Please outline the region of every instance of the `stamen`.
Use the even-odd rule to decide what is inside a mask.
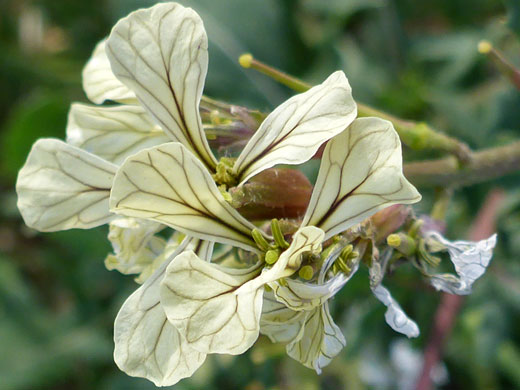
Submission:
[[[289,246],[289,244],[285,239],[278,220],[276,219],[272,219],[271,224],[271,229],[274,239],[275,243],[281,248],[286,250]]]
[[[251,231],[251,235],[253,239],[259,248],[260,249],[265,252],[270,251],[271,247],[264,237],[259,229],[254,229]]]
[[[301,268],[300,269],[298,273],[300,277],[301,278],[305,280],[311,280],[314,274],[314,271],[311,265],[306,265]]]
[[[274,264],[279,258],[281,253],[279,249],[271,249],[267,251],[265,255],[265,262],[270,265]]]

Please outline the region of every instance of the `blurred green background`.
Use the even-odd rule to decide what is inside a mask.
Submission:
[[[25,227],[16,208],[15,180],[33,142],[40,137],[63,138],[69,105],[74,101],[87,102],[81,88],[81,70],[97,42],[109,33],[111,26],[129,11],[156,3],[144,0],[1,0],[0,5],[0,285],[0,389],[154,389],[152,383],[120,373],[112,360],[112,323],[121,304],[136,287],[131,277],[105,270],[103,259],[110,250],[104,229],[41,234]],[[346,71],[356,99],[404,118],[425,120],[477,149],[520,139],[520,94],[476,48],[480,39],[488,39],[515,64],[520,66],[520,2],[516,0],[434,0],[421,2],[410,0],[196,0],[184,1],[202,15],[210,40],[210,67],[205,93],[212,97],[265,110],[273,108],[292,93],[259,74],[239,68],[236,59],[242,52],[250,52],[260,59],[311,82],[319,82],[337,68]],[[320,377],[285,356],[283,346],[274,346],[264,337],[244,356],[211,357],[195,376],[176,385],[174,389],[391,389],[404,387],[413,376],[432,327],[432,319],[440,297],[411,268],[403,267],[385,282],[411,317],[417,320],[422,332],[419,338],[408,343],[384,324],[384,308],[370,295],[366,272],[358,274],[333,301],[333,313],[349,344]],[[486,275],[476,283],[473,294],[464,302],[438,371],[439,389],[520,389],[520,178],[518,174],[458,191],[449,210],[447,237],[467,238],[468,229],[489,190],[500,186],[507,192],[498,216],[499,247]],[[416,207],[418,213],[430,211],[432,192],[424,189],[424,201]],[[405,152],[405,160],[436,156]]]

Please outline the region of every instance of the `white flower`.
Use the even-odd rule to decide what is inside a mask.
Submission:
[[[496,233],[487,239],[476,242],[468,241],[457,241],[451,242],[446,239],[436,232],[432,231],[426,234],[426,241],[432,251],[436,251],[447,250],[458,277],[451,274],[436,274],[430,275],[430,282],[436,289],[453,294],[462,295],[470,294],[474,282],[483,275],[492,257],[497,238]]]
[[[84,86],[89,98],[98,104],[108,99],[128,104],[112,107],[72,105],[66,137],[72,145],[55,140],[41,140],[36,144],[18,178],[19,207],[28,225],[46,231],[73,228],[90,228],[122,217],[139,218],[166,225],[190,235],[173,254],[165,259],[145,282],[124,304],[115,322],[115,361],[121,369],[131,375],[146,377],[158,385],[170,385],[193,373],[202,363],[207,353],[242,353],[258,338],[265,285],[290,276],[301,267],[303,253],[319,253],[323,242],[351,227],[383,208],[396,203],[413,203],[421,199],[416,190],[403,176],[400,141],[390,122],[372,118],[355,119],[356,108],[347,79],[342,72],[335,72],[323,83],[283,103],[268,116],[233,164],[218,162],[209,147],[201,122],[199,105],[207,69],[207,38],[200,18],[194,11],[175,3],[162,3],[133,13],[118,22],[105,43],[100,43],[84,70]],[[239,185],[264,170],[278,164],[299,164],[311,158],[322,144],[328,140],[311,200],[301,226],[273,266],[268,269],[261,261],[247,269],[228,268],[209,263],[214,242],[233,245],[259,253],[250,231],[256,228],[227,203],[216,184]],[[343,281],[331,287],[322,279],[329,296],[309,300],[315,306],[305,318],[300,318],[302,338],[294,338],[289,354],[318,370],[329,361],[323,356],[338,353],[345,341],[330,316],[326,301]],[[140,260],[127,255],[123,247],[136,244],[139,235],[150,240],[154,235],[145,228],[127,238],[115,234],[113,241],[120,245],[119,263],[111,265],[127,272],[151,272]],[[322,347],[316,348],[305,341],[310,334],[317,335]],[[338,336],[331,348],[326,336],[332,329]],[[151,241],[137,246],[138,252],[151,250]],[[310,360],[303,358],[309,348],[314,351]]]
[[[248,349],[259,335],[264,286],[294,274],[301,266],[303,252],[319,253],[323,241],[353,226],[384,207],[397,203],[414,203],[421,197],[402,174],[400,141],[390,122],[372,118],[357,119],[347,130],[331,140],[325,148],[317,181],[308,209],[299,230],[293,236],[292,242],[272,267],[261,270],[262,263],[244,271],[221,267],[202,261],[190,252],[179,255],[168,267],[161,289],[161,302],[168,318],[181,332],[190,346],[203,353],[223,353],[238,354]],[[318,370],[328,361],[323,357],[343,344],[341,334],[330,318],[327,306],[322,304],[342,284],[333,279],[330,286],[325,288],[324,300],[317,296],[308,298],[308,307],[314,315],[307,316],[287,313],[281,319],[296,324],[276,337],[293,341],[289,354]],[[134,194],[160,192],[161,196],[170,197],[186,188],[186,179],[182,180],[169,176],[175,172],[189,178],[190,166],[185,164],[184,173],[181,166],[163,173],[172,186],[166,191],[157,186],[152,191],[141,185],[134,186]],[[330,346],[329,340],[323,336],[334,329],[339,341],[329,353],[299,338],[299,329],[307,329],[307,336],[313,334],[324,342],[324,346]],[[204,234],[203,238],[224,242],[237,239],[229,233],[225,236],[215,236],[209,232]],[[184,219],[185,228],[195,229],[197,221]],[[192,183],[190,190],[200,194],[207,190],[203,187],[197,192],[197,183]],[[165,221],[164,215],[149,215],[154,220]],[[161,204],[161,210],[167,210],[170,199]],[[137,210],[146,205],[135,202],[133,208]],[[204,286],[200,289],[193,289],[194,284]],[[287,295],[281,302],[288,303]],[[317,286],[318,291],[323,290],[323,286]],[[178,218],[169,214],[173,221]],[[314,348],[313,353],[308,355],[310,349]],[[302,356],[313,356],[310,360]]]

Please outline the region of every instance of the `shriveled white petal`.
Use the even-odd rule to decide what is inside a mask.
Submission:
[[[387,308],[385,315],[385,319],[388,325],[394,330],[405,335],[410,338],[419,336],[419,329],[416,323],[407,316],[399,305],[391,295],[389,291],[383,285],[379,284],[377,286],[371,287],[372,291],[378,300],[382,302]]]
[[[312,310],[307,317],[304,326],[304,331],[299,339],[287,345],[286,349],[289,356],[320,374],[322,370],[343,348],[347,343],[340,329],[334,322],[330,314],[327,303]]]
[[[131,218],[123,218],[112,221],[109,226],[109,231],[108,238],[111,242],[114,250],[114,254],[109,254],[105,260],[105,266],[110,270],[117,270],[124,274],[135,274],[143,272],[164,250],[166,246],[166,240],[161,237],[154,235],[165,226],[152,221],[144,220],[139,220]]]
[[[457,241],[451,242],[446,239],[436,232],[430,232],[427,238],[441,244],[448,251],[451,260],[454,265],[458,278],[453,275],[447,274],[438,274],[432,275],[430,281],[435,288],[452,294],[466,295],[471,293],[473,283],[484,274],[492,257],[497,238],[496,233],[487,239],[476,242],[468,241]]]
[[[200,244],[199,239],[187,238],[160,268],[138,289],[125,301],[115,320],[114,337],[115,344],[114,359],[119,368],[123,371],[132,376],[142,377],[152,381],[158,386],[168,386],[177,383],[180,379],[191,376],[204,362],[206,355],[195,350],[188,346],[177,330],[167,319],[160,301],[160,283],[163,278],[167,266],[176,256],[189,248],[194,249]]]
[[[272,292],[265,291],[263,301],[262,314],[260,320],[260,332],[268,337],[273,342],[289,343],[297,339],[301,338],[301,332],[303,332],[303,325],[309,312],[303,311],[293,311],[283,304],[277,301]]]
[[[257,248],[251,237],[250,233],[254,226],[246,220],[226,202],[207,170],[195,156],[179,143],[168,143],[142,151],[128,158],[120,168],[115,176],[110,202],[111,210],[116,213],[132,217],[152,219],[198,238],[239,246],[257,252]]]
[[[83,80],[83,88],[89,100],[97,104],[101,104],[106,100],[111,100],[120,102],[131,103],[138,102],[135,94],[119,81],[113,73],[105,51],[106,39],[104,39],[97,44],[91,57],[84,68],[82,76]]]
[[[355,120],[348,129],[331,140],[325,148],[316,184],[302,225],[313,225],[321,228],[326,232],[325,239],[343,231],[360,222],[385,207],[398,203],[406,204],[418,202],[421,197],[415,188],[407,181],[402,172],[401,144],[398,135],[390,122],[377,118],[360,118]]]
[[[173,140],[181,143],[193,152],[211,169],[215,167],[216,161],[208,145],[203,128],[199,112],[199,106],[208,66],[207,39],[201,18],[191,9],[176,3],[162,3],[149,8],[136,11],[119,21],[113,29],[108,39],[106,51],[114,73],[120,81],[134,91],[140,102],[169,136]]]
[[[351,88],[345,75],[342,71],[337,71],[327,78],[323,83],[289,99],[273,111],[264,121],[247,144],[239,156],[233,169],[241,182],[277,164],[300,164],[310,159],[322,144],[342,131],[354,120],[357,114],[357,108],[351,93]]]
[[[168,266],[165,277],[161,285],[161,301],[169,321],[177,328],[192,348],[205,353],[216,353],[239,354],[249,349],[258,337],[260,316],[262,308],[263,287],[248,293],[239,294],[237,290],[241,285],[254,278],[259,272],[259,265],[248,269],[236,269],[226,268],[203,261],[192,252],[188,251],[181,254]]]
[[[68,116],[67,133],[67,143],[86,150],[104,159],[119,165],[123,162],[125,158],[143,149],[171,141],[168,136],[154,123],[152,119],[140,105],[125,105],[105,107],[100,107],[76,103],[72,105]]]
[[[82,150],[55,139],[40,139],[34,144],[25,164],[18,174],[16,189],[18,196],[18,207],[27,225],[41,231],[55,231],[76,228],[88,229],[107,223],[115,216],[109,212],[109,194],[117,167],[111,163]]]

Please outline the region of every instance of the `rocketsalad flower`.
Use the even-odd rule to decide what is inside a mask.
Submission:
[[[374,118],[355,119],[357,110],[344,72],[335,72],[323,83],[286,101],[267,117],[236,159],[215,159],[204,133],[199,108],[207,67],[207,38],[200,18],[194,11],[175,3],[162,3],[150,8],[137,11],[118,22],[106,42],[100,43],[84,71],[85,91],[96,104],[108,99],[124,103],[114,107],[73,105],[69,118],[67,143],[50,139],[37,141],[18,177],[19,208],[28,225],[43,231],[93,227],[112,221],[112,241],[118,244],[116,255],[127,263],[107,263],[125,272],[140,272],[144,283],[124,304],[115,322],[115,362],[127,374],[148,378],[158,385],[170,385],[192,374],[202,363],[207,353],[239,354],[248,349],[258,337],[264,303],[273,298],[287,306],[281,291],[264,296],[264,286],[278,286],[299,271],[305,256],[320,256],[323,244],[385,207],[398,203],[409,204],[421,199],[416,190],[403,176],[400,140],[390,122]],[[225,199],[227,189],[244,183],[253,176],[278,164],[300,164],[311,158],[326,140],[319,174],[308,209],[297,231],[292,236],[274,241],[239,214]],[[332,262],[327,261],[315,283],[324,294],[316,295],[301,318],[300,337],[291,339],[289,354],[319,371],[345,342],[328,311],[327,302],[349,278],[326,276]],[[250,267],[232,268],[210,263],[214,242],[232,245],[258,254],[258,261]],[[152,239],[161,226],[168,226],[189,235],[175,251],[163,241]],[[323,348],[305,343],[310,332],[321,337]],[[327,350],[329,329],[335,330],[337,345]],[[147,244],[125,252],[139,236]],[[145,266],[139,262],[147,257]]]
[[[160,287],[160,301],[168,319],[180,332],[188,346],[202,353],[220,353],[239,354],[250,348],[259,335],[265,285],[275,283],[296,273],[301,267],[304,256],[319,256],[323,243],[360,222],[384,207],[397,203],[415,203],[421,197],[402,174],[401,147],[399,139],[390,122],[374,118],[362,118],[354,121],[344,132],[330,140],[324,151],[319,173],[308,209],[298,230],[292,237],[291,243],[274,249],[278,252],[276,261],[271,266],[268,253],[275,246],[273,242],[262,248],[248,242],[253,251],[261,251],[265,261],[260,260],[251,267],[239,269],[219,266],[200,259],[193,251],[186,251],[180,254],[163,270],[164,277],[154,279]],[[151,200],[150,196],[164,197],[163,210],[176,209],[179,199],[172,196],[188,187],[196,199],[207,195],[210,182],[215,197],[221,196],[207,171],[199,164],[196,175],[206,177],[196,182],[186,180],[195,174],[189,171],[199,162],[194,158],[154,176],[162,179],[163,175],[169,179],[156,181],[148,170],[146,176],[138,176],[138,167],[131,172],[120,170],[114,184],[116,189],[119,175],[132,175],[132,181],[143,185],[134,187],[131,194],[142,201],[134,202],[130,212],[133,216],[142,206],[145,210],[139,216],[165,222],[163,214],[146,214]],[[210,221],[225,227],[205,233],[201,238],[214,241],[244,246],[238,237],[251,239],[251,233],[238,236],[235,229],[229,231],[229,224],[222,220]],[[315,353],[307,362],[309,344],[296,339],[291,354],[319,370],[324,364],[322,349],[315,349]],[[310,320],[307,329],[336,329],[324,305],[316,315],[301,317],[301,321]],[[169,214],[170,221],[184,224],[184,229],[198,229],[199,220]],[[131,344],[135,341],[129,338],[118,342]],[[140,156],[141,160],[149,151],[143,151]],[[124,207],[116,212],[128,213]],[[209,205],[207,200],[200,205]]]

